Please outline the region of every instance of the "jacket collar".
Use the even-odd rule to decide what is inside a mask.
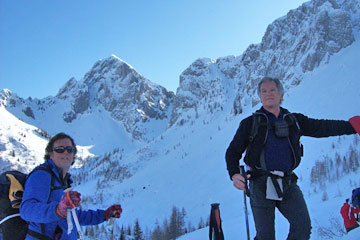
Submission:
[[[280,112],[284,113],[282,114],[286,114],[290,113],[286,108],[280,107]],[[256,111],[256,112],[261,113],[267,113],[268,111],[263,108],[263,105],[261,108]]]
[[[55,175],[62,183],[65,179],[65,182],[69,181],[66,179],[70,179],[71,175],[72,174],[66,173],[65,178],[62,178],[63,174],[63,173],[62,169],[56,166],[52,159],[48,158],[45,163],[46,164],[52,167],[51,168],[51,169]],[[72,183],[72,180],[71,181]]]

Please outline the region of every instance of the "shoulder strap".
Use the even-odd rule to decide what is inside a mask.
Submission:
[[[267,125],[267,123],[262,123],[261,120],[261,116],[260,114],[256,114],[256,112],[252,114],[252,122],[251,129],[249,137],[249,142],[252,142],[258,133],[258,129],[260,125]]]
[[[47,172],[51,175],[50,191],[47,202],[48,201],[51,195],[52,190],[65,189],[68,187],[64,185],[63,185],[55,187],[54,185],[54,181],[55,175],[51,168],[47,165],[45,165],[43,164],[33,169],[33,170],[28,176],[28,177],[33,173],[36,171],[41,170],[43,170]],[[47,238],[47,236],[43,234],[45,234],[45,226],[42,222],[41,225],[41,234],[28,230],[28,234],[39,239],[43,239],[46,240]],[[44,238],[39,238],[42,237]],[[32,232],[29,232],[30,231]]]
[[[49,237],[44,234],[41,234],[36,232],[29,229],[28,230],[27,234],[37,239],[42,240],[51,240],[53,239]]]
[[[299,125],[297,120],[293,113],[289,112],[288,114],[287,112],[287,116],[289,116],[290,121],[289,123],[290,125],[295,124],[300,131],[300,125]]]
[[[32,170],[33,171],[29,173],[28,177],[33,173],[36,171],[41,170],[43,170],[49,173],[51,176],[50,192],[51,194],[51,191],[59,189],[64,189],[67,187],[65,186],[61,186],[55,187],[54,184],[54,179],[55,175],[51,168],[49,166],[45,165],[41,165],[39,166],[38,166]]]

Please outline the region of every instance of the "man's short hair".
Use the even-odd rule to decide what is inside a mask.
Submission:
[[[54,142],[58,140],[67,138],[70,139],[71,142],[73,147],[74,147],[74,156],[76,155],[77,151],[77,149],[74,141],[73,138],[66,134],[62,132],[55,135],[55,136],[50,139],[45,149],[45,153],[44,157],[45,161],[50,158],[50,155],[49,155],[53,150],[53,148]]]
[[[278,80],[280,79],[268,77],[264,77],[259,83],[258,85],[257,92],[259,97],[260,97],[261,89],[260,91],[261,85],[265,82],[274,82],[280,94],[280,95],[284,93],[284,89],[282,83]]]

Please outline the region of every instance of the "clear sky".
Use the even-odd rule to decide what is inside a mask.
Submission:
[[[97,60],[109,57],[114,54],[135,68],[144,77],[176,93],[180,74],[198,58],[207,57],[214,59],[230,55],[241,55],[250,44],[260,43],[268,25],[278,18],[286,15],[289,10],[299,7],[306,0],[102,0],[0,0],[0,89],[7,88],[21,97],[43,98],[50,95],[54,96],[71,76],[80,81]]]

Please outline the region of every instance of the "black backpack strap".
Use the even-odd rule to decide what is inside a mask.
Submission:
[[[297,120],[293,113],[289,112],[285,115],[288,116],[289,116],[290,122],[287,124],[292,125],[297,125],[295,126],[299,129],[297,130],[300,130],[300,125],[299,125]]]
[[[266,126],[268,128],[272,128],[271,124],[270,124],[266,121],[267,122],[262,122],[261,117],[262,119],[262,114],[256,112],[252,114],[252,122],[251,129],[249,137],[249,142],[252,143],[258,133],[258,130],[260,126]]]
[[[258,129],[260,121],[261,121],[259,115],[255,114],[254,112],[252,115],[252,120],[251,131],[249,137],[249,142],[252,142],[257,134],[258,133]]]
[[[27,234],[37,239],[42,240],[51,240],[53,239],[43,234],[38,233],[29,229],[28,230]]]
[[[252,122],[251,129],[249,137],[249,142],[252,142],[257,133],[257,127],[255,126],[256,124],[255,114],[253,112],[252,117]]]

